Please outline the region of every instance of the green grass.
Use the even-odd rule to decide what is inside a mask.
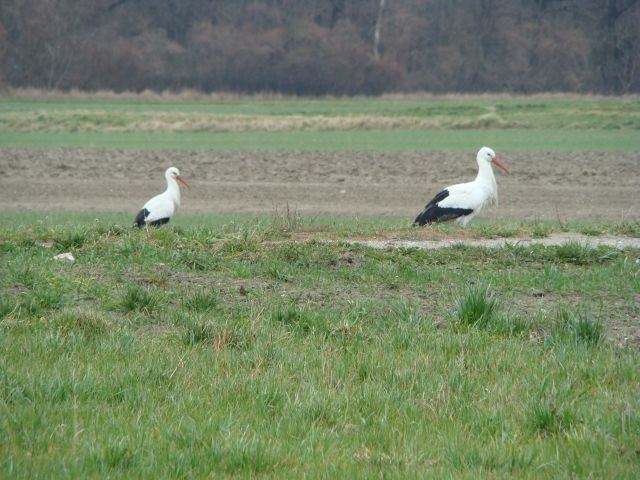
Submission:
[[[476,149],[478,145],[490,145],[499,151],[571,151],[575,152],[598,151],[636,151],[640,149],[640,135],[637,130],[534,130],[509,129],[505,130],[406,130],[384,131],[365,130],[347,131],[295,131],[273,132],[256,131],[236,132],[170,132],[160,133],[140,132],[124,133],[120,132],[108,133],[50,133],[46,132],[26,133],[0,132],[0,146],[15,148],[58,148],[62,147],[85,148],[250,150],[351,151],[365,150],[376,151],[405,151],[410,150],[433,151],[466,151]]]
[[[572,244],[568,247],[514,246],[491,250],[460,246],[432,251],[407,249],[377,250],[344,243],[313,240],[321,220],[338,240],[359,229],[389,234],[400,220],[370,221],[296,219],[294,229],[310,228],[311,240],[298,243],[282,237],[292,226],[282,219],[225,217],[189,227],[186,223],[148,232],[118,225],[123,216],[56,214],[43,217],[2,213],[0,225],[0,476],[13,478],[266,476],[315,477],[577,477],[636,478],[640,472],[636,449],[640,441],[640,398],[637,393],[640,352],[633,328],[640,288],[638,249],[617,250]],[[69,248],[75,254],[76,263],[56,262],[52,256]],[[472,311],[470,328],[459,328],[459,314]],[[503,226],[506,232],[524,227],[520,224]],[[617,345],[626,337],[632,340],[626,348]],[[544,292],[542,297],[531,295],[532,288]]]
[[[444,235],[455,238],[483,239],[500,238],[513,239],[520,237],[544,238],[554,234],[572,232],[579,234],[592,233],[640,237],[640,222],[576,221],[496,221],[478,219],[463,229],[451,223],[437,224],[427,229],[416,229],[410,225],[413,218],[397,217],[353,217],[301,216],[298,212],[285,211],[268,216],[226,215],[177,215],[171,222],[172,230],[197,235],[200,241],[213,242],[230,236],[243,239],[254,238],[277,240],[289,239],[299,234],[307,238],[322,239],[326,238],[339,239],[358,237],[385,238],[391,236],[407,240],[416,240]],[[86,228],[102,229],[116,236],[128,232],[133,222],[132,214],[71,212],[22,212],[0,211],[0,224],[5,234],[28,231],[42,240],[49,240],[55,237],[56,245],[62,249],[82,246],[86,240]],[[185,256],[182,261],[199,263],[210,261],[194,251],[191,257]],[[571,256],[573,246],[565,246],[566,255]],[[156,234],[162,235],[163,229]],[[581,253],[578,246],[576,253]]]

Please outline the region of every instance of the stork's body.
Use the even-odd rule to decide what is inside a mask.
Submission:
[[[160,226],[168,223],[173,215],[180,206],[181,196],[178,181],[188,186],[187,182],[181,177],[178,169],[174,167],[170,167],[165,173],[167,188],[162,194],[157,195],[149,200],[138,213],[134,221],[134,225],[141,227],[145,225]]]
[[[484,146],[477,154],[478,173],[474,181],[450,186],[441,191],[426,205],[424,209],[414,220],[414,224],[419,226],[436,222],[455,220],[464,226],[484,207],[497,204],[498,200],[497,186],[491,162],[508,173],[508,168],[497,159],[493,150]]]

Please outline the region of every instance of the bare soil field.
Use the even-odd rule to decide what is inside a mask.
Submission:
[[[0,210],[15,211],[129,212],[133,214],[151,196],[165,189],[163,170],[170,166],[178,166],[193,187],[183,190],[182,214],[271,214],[287,205],[305,215],[404,216],[410,221],[440,188],[455,183],[472,180],[476,172],[475,154],[423,152],[383,152],[199,151],[144,151],[81,149],[50,149],[42,150],[0,149]],[[532,220],[589,220],[640,221],[640,153],[506,153],[499,157],[513,170],[511,175],[496,172],[500,196],[500,206],[482,213],[480,217]]]

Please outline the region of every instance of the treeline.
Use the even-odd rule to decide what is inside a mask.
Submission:
[[[0,0],[0,86],[95,90],[185,90],[254,92],[265,91],[309,95],[336,94],[374,94],[400,91],[525,93],[559,91],[614,94],[640,91],[640,0],[81,0]]]

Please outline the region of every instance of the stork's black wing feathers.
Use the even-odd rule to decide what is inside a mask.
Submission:
[[[429,201],[425,207],[425,210],[443,200],[448,197],[450,193],[449,193],[448,189],[444,189],[437,194]]]
[[[438,206],[438,203],[449,196],[449,191],[446,189],[437,194],[434,198],[429,201],[422,212],[418,215],[414,221],[414,226],[420,226],[436,222],[442,222],[455,219],[462,216],[471,214],[474,209],[458,208],[443,208]]]
[[[148,217],[150,213],[146,208],[142,208],[137,214],[134,220],[134,226],[141,227],[145,225],[146,216],[147,217]]]
[[[169,223],[170,219],[170,217],[166,217],[150,222],[150,226],[151,225],[155,227],[158,227],[163,225]]]
[[[150,215],[150,211],[146,208],[142,208],[138,213],[135,218],[134,222],[134,226],[141,227],[145,225],[147,217]],[[161,218],[150,222],[150,226],[158,227],[168,223],[170,220],[169,216],[164,218]]]
[[[443,222],[455,219],[473,213],[473,209],[457,208],[444,208],[433,205],[422,212],[417,216],[414,222],[414,226],[421,226],[436,222]]]

